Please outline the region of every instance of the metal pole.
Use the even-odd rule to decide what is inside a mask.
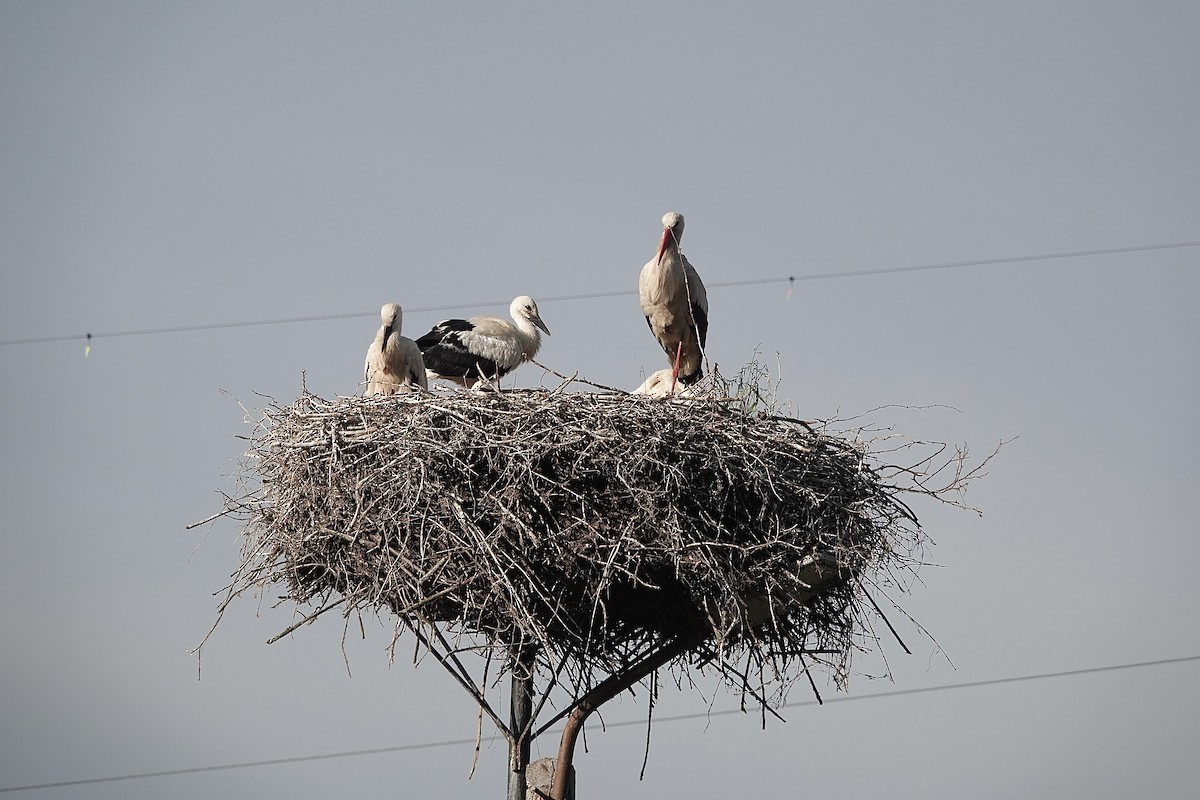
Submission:
[[[682,635],[665,643],[622,672],[611,675],[578,700],[566,720],[560,742],[551,797],[555,800],[568,800],[569,784],[576,741],[586,719],[600,705],[618,695],[672,660],[696,646],[706,638],[703,634]]]
[[[526,800],[527,788],[526,772],[530,759],[530,736],[532,708],[533,681],[535,669],[535,650],[531,647],[521,647],[512,651],[510,665],[511,677],[510,718],[509,729],[511,733],[507,800]]]

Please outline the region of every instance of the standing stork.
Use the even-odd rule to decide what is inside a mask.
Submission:
[[[502,377],[538,353],[541,345],[540,331],[550,335],[550,331],[541,318],[535,301],[529,296],[518,296],[511,303],[510,312],[513,322],[495,316],[476,316],[466,319],[450,319],[441,321],[415,342],[422,352],[429,378],[439,378],[469,387]]]
[[[402,309],[397,303],[388,303],[382,307],[380,313],[382,324],[367,352],[365,367],[366,396],[381,395],[390,395],[415,391],[416,387],[428,389],[425,365],[420,350],[414,341],[401,335]]]
[[[673,367],[670,392],[674,390],[676,380],[686,385],[695,384],[703,375],[702,363],[707,334],[709,308],[705,288],[697,272],[679,249],[684,227],[684,217],[676,212],[669,212],[662,217],[663,233],[656,256],[644,266],[640,274],[639,289],[641,307],[651,331],[662,347]]]

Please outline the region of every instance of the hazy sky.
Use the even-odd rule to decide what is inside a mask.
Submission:
[[[243,445],[243,409],[299,393],[354,394],[381,303],[400,301],[413,337],[448,314],[502,313],[512,296],[632,291],[670,209],[688,216],[683,248],[708,284],[1200,241],[1200,6],[1193,2],[571,4],[18,2],[0,1],[0,347],[3,534],[0,538],[0,788],[472,738],[476,710],[434,663],[387,665],[388,625],[368,622],[366,640],[331,618],[267,647],[292,618],[269,597],[235,603],[198,662],[188,653],[213,623],[218,593],[241,558],[235,523],[183,530],[218,509]],[[1200,613],[1193,597],[1200,542],[1191,501],[1197,482],[1199,246],[806,281],[711,289],[710,355],[729,373],[759,353],[781,377],[780,394],[803,417],[847,416],[890,404],[946,408],[877,410],[870,419],[911,435],[967,444],[979,455],[1016,436],[968,497],[985,515],[916,507],[937,545],[905,607],[948,653],[897,618],[913,656],[885,643],[895,682],[852,676],[849,696],[1200,655]],[[810,796],[948,798],[1193,796],[1200,781],[1200,662],[794,708],[762,732],[755,714],[656,724],[645,781],[639,782],[645,727],[592,727],[578,759],[580,797]],[[502,797],[505,747],[488,727],[474,779],[470,745],[13,793],[27,798]],[[541,355],[555,369],[630,388],[665,362],[630,295],[539,304],[552,333]],[[663,698],[656,715],[735,709],[738,698],[712,685]],[[359,314],[329,321],[122,336],[104,334],[332,314]],[[608,723],[645,718],[644,691],[604,711]],[[516,372],[516,385],[557,385],[534,366]]]

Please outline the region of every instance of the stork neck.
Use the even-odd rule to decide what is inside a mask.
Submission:
[[[659,258],[659,263],[664,270],[675,271],[682,268],[682,261],[678,247],[672,242],[666,247],[662,251]]]
[[[517,331],[522,340],[522,350],[530,357],[537,352],[540,347],[541,335],[539,329],[530,321],[524,317],[520,316],[515,316],[514,320]]]
[[[525,337],[536,341],[540,341],[540,331],[532,322],[527,319],[521,317],[516,319],[517,328]]]

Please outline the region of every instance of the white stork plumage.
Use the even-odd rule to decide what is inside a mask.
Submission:
[[[414,341],[401,335],[402,311],[398,304],[390,303],[383,306],[380,313],[382,324],[367,352],[364,370],[367,396],[405,393],[427,388],[426,368],[420,350]]]
[[[424,358],[429,378],[439,378],[469,387],[502,377],[536,355],[541,345],[541,331],[550,336],[550,331],[541,318],[535,301],[529,296],[518,296],[511,303],[510,312],[513,322],[495,316],[476,316],[466,319],[450,319],[441,321],[416,341]]]
[[[673,390],[673,385],[677,379],[672,368],[668,367],[657,371],[649,375],[639,387],[630,393],[659,398],[673,395],[683,397],[691,396],[695,385],[682,386]]]
[[[670,394],[676,379],[687,386],[694,383],[704,375],[702,365],[707,334],[709,308],[705,288],[697,272],[679,249],[684,227],[684,217],[676,212],[669,212],[662,217],[663,233],[656,256],[643,267],[638,281],[641,307],[651,331],[662,347],[673,367]]]

